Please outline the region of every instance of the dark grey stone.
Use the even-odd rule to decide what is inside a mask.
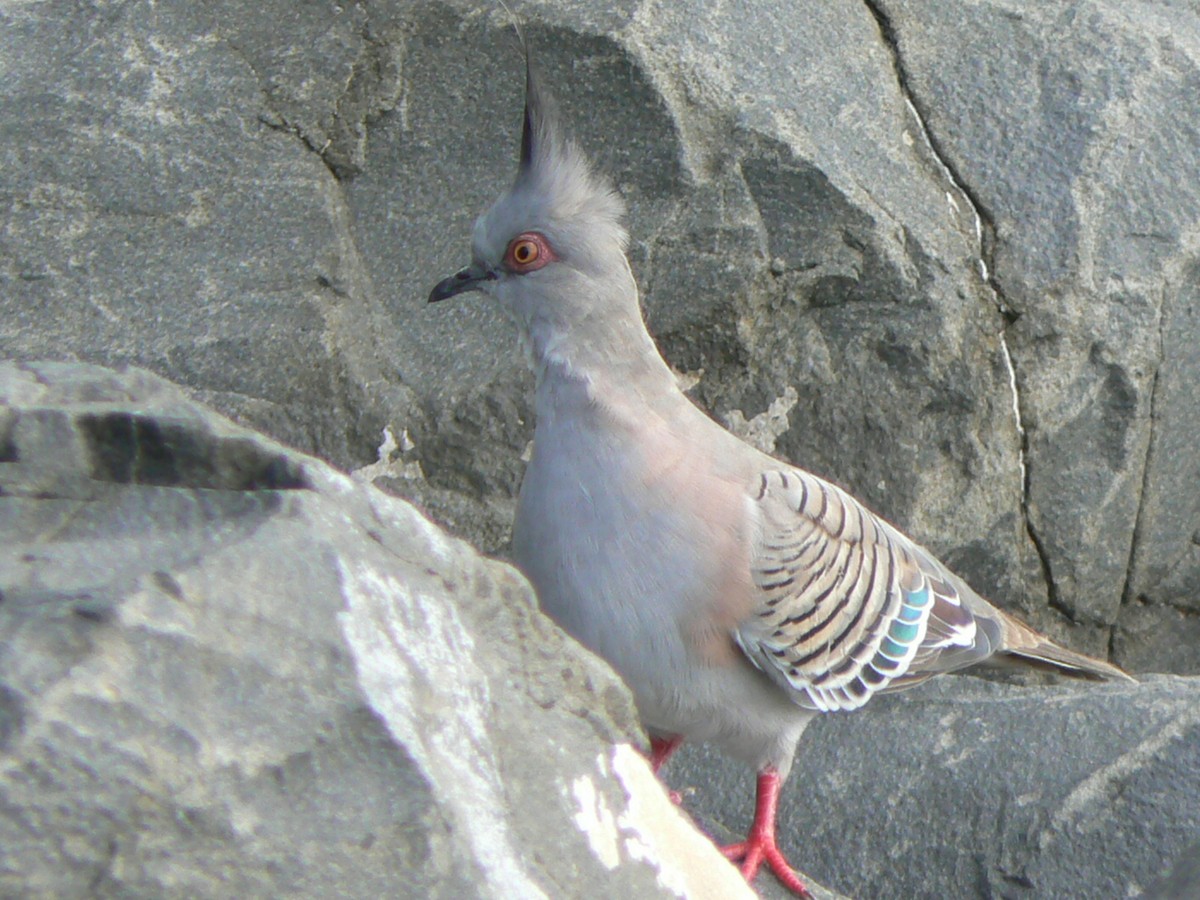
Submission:
[[[1200,675],[1200,660],[1196,651],[1200,644],[1200,612],[1168,605],[1135,602],[1123,606],[1118,622],[1119,626],[1114,637],[1114,654],[1134,670],[1145,672],[1170,672]]]
[[[370,462],[388,416],[407,412],[414,402],[393,377],[376,337],[387,332],[373,296],[361,288],[362,274],[337,181],[322,157],[309,148],[331,139],[308,121],[335,121],[359,82],[353,74],[380,52],[361,11],[279,2],[246,9],[167,1],[150,11],[138,3],[118,2],[99,9],[56,0],[39,7],[6,7],[0,110],[0,198],[6,239],[0,252],[0,357],[80,359],[114,364],[137,362],[188,385],[221,409],[346,467]]]
[[[986,2],[950,9],[938,0],[874,0],[910,92],[945,160],[969,189],[984,216],[994,289],[1019,318],[1008,331],[1028,439],[1029,517],[1051,579],[1053,604],[1079,620],[1123,627],[1120,606],[1141,599],[1158,605],[1194,606],[1200,560],[1190,539],[1199,522],[1194,384],[1200,375],[1195,233],[1200,220],[1200,84],[1199,21],[1193,4],[1182,2],[1140,7],[1104,0],[1063,4]],[[1197,653],[1167,632],[1160,639],[1194,671]]]
[[[1143,896],[1144,900],[1185,900],[1192,897],[1200,896],[1200,844],[1195,844],[1187,849],[1164,877],[1149,887]]]
[[[1141,684],[1021,687],[950,675],[904,694],[878,698],[860,712],[822,717],[807,729],[780,807],[780,841],[795,863],[825,884],[852,897],[982,898],[1138,896],[1193,845],[1200,826],[1200,679],[1156,676]],[[684,806],[743,834],[753,812],[753,774],[701,748],[685,748],[665,772],[670,785],[684,793]]]
[[[812,3],[571,2],[521,4],[539,61],[573,131],[620,187],[630,207],[631,257],[650,325],[670,361],[693,381],[692,395],[718,418],[762,436],[754,418],[793,396],[764,439],[778,453],[844,485],[940,554],[981,592],[1072,644],[1142,671],[1200,672],[1200,434],[1197,228],[1200,204],[1200,18],[1185,0],[1157,3],[900,0]],[[503,552],[532,423],[528,381],[503,316],[477,299],[426,308],[429,286],[467,260],[471,220],[513,177],[520,115],[522,61],[500,5],[462,0],[298,5],[289,1],[80,5],[54,0],[0,11],[0,358],[137,362],[243,422],[345,468],[367,465],[377,484],[404,495],[490,552]],[[184,560],[218,533],[247,542],[314,490],[259,442],[207,437],[150,407],[94,412],[89,425],[55,408],[56,376],[19,385],[41,399],[19,417],[0,403],[0,467],[21,466],[22,496],[0,494],[0,526],[78,529],[89,549],[63,545],[48,557],[62,584],[0,584],[0,614],[56,609],[55,629],[39,638],[62,667],[89,658],[92,630],[120,622],[127,592],[156,575],[120,550],[128,539],[151,544],[146,559]],[[961,871],[997,894],[1042,877],[1038,862],[993,863],[986,855]],[[0,746],[19,742],[36,712],[13,690],[0,695]],[[101,397],[154,395],[133,371],[88,381]],[[156,808],[146,821],[183,822],[210,838],[223,824]],[[277,510],[232,488],[274,485]],[[78,827],[89,860],[97,830]],[[78,498],[112,503],[107,519]],[[740,789],[728,802],[750,809]]]

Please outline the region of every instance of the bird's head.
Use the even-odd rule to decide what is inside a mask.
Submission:
[[[527,54],[525,112],[518,173],[512,186],[474,223],[472,264],[440,282],[428,296],[431,303],[474,290],[495,297],[511,312],[536,357],[577,337],[582,328],[609,318],[626,319],[632,311],[640,324],[636,288],[625,257],[627,236],[621,222],[625,206],[609,182],[598,174],[575,143],[563,134],[552,101],[540,83]]]

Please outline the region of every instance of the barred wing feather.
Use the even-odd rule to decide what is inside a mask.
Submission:
[[[838,488],[798,469],[763,472],[752,495],[758,525],[752,552],[752,569],[759,600],[757,611],[739,625],[734,636],[749,659],[804,706],[823,711],[859,708],[876,692],[909,686],[938,673],[978,662],[999,649],[995,623],[978,620],[963,602],[965,587],[927,552]]]

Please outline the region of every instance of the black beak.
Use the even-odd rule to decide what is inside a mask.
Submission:
[[[479,264],[474,264],[463,269],[438,283],[431,292],[428,299],[429,303],[439,302],[465,292],[480,290],[483,282],[496,279],[496,274],[492,271]]]

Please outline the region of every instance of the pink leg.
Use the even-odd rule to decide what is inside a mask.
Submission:
[[[681,745],[684,738],[678,734],[667,738],[651,737],[651,752],[649,760],[654,773],[658,774],[662,767]]]
[[[777,771],[772,766],[760,771],[757,780],[757,791],[755,817],[747,838],[744,842],[721,848],[724,855],[732,861],[741,863],[741,872],[748,882],[752,882],[764,862],[783,885],[800,898],[812,898],[807,889],[785,858],[776,843],[775,832],[778,797],[782,784]]]
[[[684,738],[678,734],[667,738],[651,737],[651,753],[649,759],[653,772],[658,775],[661,768],[681,745]],[[671,801],[677,806],[682,805],[682,798],[678,791],[668,790],[668,795]]]

